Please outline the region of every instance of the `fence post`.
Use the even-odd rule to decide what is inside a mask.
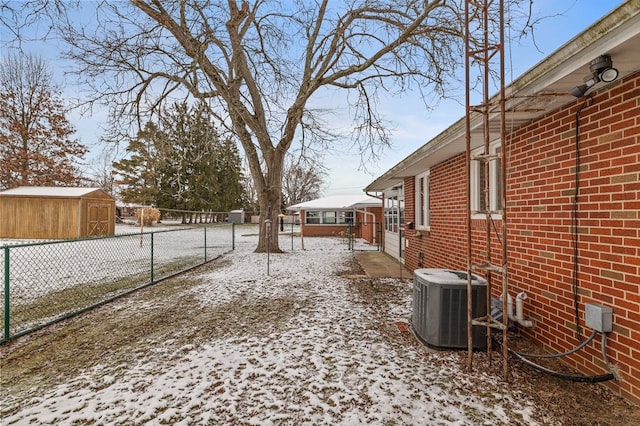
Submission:
[[[4,277],[4,291],[5,295],[4,300],[4,334],[3,341],[8,341],[10,336],[10,285],[9,281],[10,277],[10,257],[10,253],[9,246],[5,244],[4,251],[4,268],[5,272]]]
[[[204,262],[207,262],[207,228],[206,226],[202,229],[204,229]]]
[[[154,283],[154,234],[152,231],[150,234],[150,252],[151,260],[150,277],[151,283]]]
[[[232,250],[235,250],[235,222],[232,222]]]
[[[353,244],[352,237],[353,229],[353,225],[350,221],[350,223],[348,223],[348,233],[347,237],[348,239],[348,250],[353,251]]]

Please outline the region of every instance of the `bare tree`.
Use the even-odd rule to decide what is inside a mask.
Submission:
[[[248,165],[246,159],[243,159],[242,164],[242,179],[241,183],[245,193],[246,198],[245,205],[242,207],[252,213],[259,211],[258,197],[254,182],[250,174]]]
[[[52,75],[42,58],[17,54],[5,56],[0,64],[0,188],[10,188],[22,185],[74,185],[80,182],[79,162],[87,151],[86,147],[70,137],[76,132],[65,116],[65,110],[60,95],[60,91],[53,82]]]
[[[341,136],[325,117],[328,111],[310,108],[313,95],[343,92],[351,105],[352,141],[364,157],[377,156],[389,141],[386,123],[375,108],[379,91],[402,92],[412,90],[445,96],[448,80],[461,60],[462,21],[461,1],[427,0],[352,0],[344,3],[325,0],[295,0],[283,3],[275,0],[235,1],[180,0],[169,2],[158,0],[131,0],[129,4],[101,0],[95,13],[97,25],[91,28],[63,19],[58,22],[60,33],[71,47],[68,56],[80,64],[78,74],[96,95],[93,100],[107,102],[118,117],[141,116],[180,96],[206,99],[220,121],[242,145],[257,192],[262,224],[267,218],[275,222],[281,204],[283,171],[286,156],[295,140],[329,147]],[[256,251],[264,251],[268,240],[263,226]],[[276,227],[272,227],[272,251],[277,251]]]
[[[89,162],[87,170],[84,173],[86,182],[93,186],[100,188],[106,192],[116,197],[119,195],[119,190],[116,181],[116,173],[113,167],[113,162],[115,162],[116,154],[112,148],[103,150],[100,154]]]
[[[310,164],[300,160],[294,161],[290,159],[286,162],[283,174],[282,203],[284,207],[307,201],[320,197],[323,188],[325,172],[318,164]]]

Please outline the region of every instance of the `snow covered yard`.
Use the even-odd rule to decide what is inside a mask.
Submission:
[[[395,326],[397,321],[407,321],[411,312],[411,281],[373,280],[364,277],[340,239],[306,238],[305,249],[270,256],[270,276],[266,274],[266,254],[253,253],[257,236],[240,236],[236,250],[213,264],[139,292],[134,295],[0,348],[2,366],[1,425],[31,424],[172,425],[228,424],[281,425],[432,425],[561,424],[517,386],[506,386],[496,371],[465,373],[462,353],[429,351]],[[280,246],[286,248],[290,241],[284,236]]]
[[[59,318],[151,282],[200,264],[231,250],[233,243],[231,224],[222,224],[205,227],[171,226],[161,225],[148,228],[143,234],[136,233],[136,227],[117,225],[117,236],[76,240],[28,241],[0,241],[0,281],[8,280],[0,289],[0,332],[3,339],[5,330],[4,300],[6,288],[9,288],[10,320],[9,333],[14,335],[42,325]]]
[[[151,232],[154,238],[153,255],[155,264],[159,269],[164,263],[176,262],[176,259],[185,259],[186,266],[202,262],[204,257],[204,227],[192,227],[172,228],[164,226],[147,227],[143,235],[136,234],[136,227],[117,225],[116,230],[118,237],[114,237],[65,241],[49,241],[39,245],[37,241],[0,240],[0,246],[7,243],[11,250],[11,285],[12,297],[38,298],[50,292],[91,282],[100,285],[111,279],[120,279],[125,275],[145,274],[149,267],[151,254],[150,249]],[[209,259],[216,257],[231,249],[232,244],[231,227],[225,225],[207,228],[207,254]],[[0,256],[3,261],[0,265],[0,272],[4,277],[4,251]]]

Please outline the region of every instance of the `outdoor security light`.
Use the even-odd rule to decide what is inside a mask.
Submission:
[[[590,75],[584,78],[584,84],[574,87],[569,93],[574,96],[579,98],[585,95],[587,91],[599,81],[598,76]]]
[[[605,82],[611,82],[617,79],[618,75],[618,70],[614,68],[608,68],[606,69],[600,73],[600,80],[604,81]]]
[[[570,90],[568,93],[577,98],[583,97],[586,93],[589,88],[586,84],[582,84],[584,85],[577,86]]]
[[[570,94],[578,98],[584,96],[589,89],[600,81],[607,83],[615,81],[619,74],[618,70],[612,66],[612,61],[610,55],[602,55],[591,61],[590,66],[591,75],[588,75],[584,80],[584,84],[575,87],[569,91]]]
[[[591,61],[590,70],[594,77],[598,78],[600,81],[607,82],[611,82],[615,80],[618,76],[618,70],[612,67],[612,61],[610,55],[603,55]]]

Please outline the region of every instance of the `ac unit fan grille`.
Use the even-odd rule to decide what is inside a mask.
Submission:
[[[412,319],[414,329],[419,338],[428,345],[438,348],[468,348],[467,325],[467,293],[466,280],[461,280],[459,284],[449,284],[433,283],[416,274],[414,281],[414,307]],[[486,312],[486,284],[481,278],[472,286],[473,296],[472,312],[474,317],[484,316]],[[481,327],[473,327],[473,344],[475,348],[486,348],[485,328]]]

